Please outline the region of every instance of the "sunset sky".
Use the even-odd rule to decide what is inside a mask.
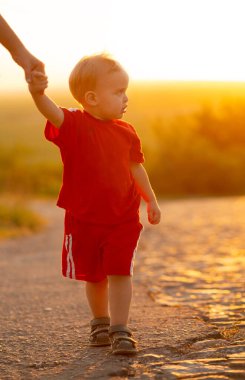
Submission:
[[[49,77],[50,87],[61,86],[67,83],[67,79],[73,66],[82,56],[96,52],[107,51],[120,61],[128,71],[132,79],[149,80],[197,80],[220,81],[245,81],[245,43],[244,0],[81,0],[62,1],[58,0],[0,0],[0,11],[31,52],[45,62],[47,73]],[[12,91],[26,88],[21,70],[11,59],[7,51],[1,45],[0,50],[0,91]]]

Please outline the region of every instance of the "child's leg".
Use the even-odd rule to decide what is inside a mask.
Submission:
[[[110,310],[111,326],[118,325],[122,325],[126,326],[128,322],[129,311],[132,297],[132,276],[114,276],[108,276],[109,284],[109,302]]]
[[[90,342],[90,346],[106,346],[110,345],[109,332],[110,321],[108,309],[108,282],[107,277],[105,280],[98,282],[86,282],[86,293],[88,301],[93,317],[90,323],[91,327],[91,331],[89,340]]]
[[[108,305],[108,281],[106,278],[105,280],[98,282],[86,282],[86,293],[88,302],[92,313],[94,318],[108,317],[109,316]]]
[[[109,331],[109,335],[111,340],[112,350],[112,354],[120,354],[133,355],[137,353],[136,345],[136,341],[132,338],[132,334],[131,330],[127,327],[129,312],[131,302],[132,294],[132,276],[109,276],[109,302],[111,318],[111,325]]]
[[[109,301],[110,309],[111,325],[127,325],[128,321],[129,312],[132,296],[132,276],[108,276],[108,278],[100,282],[86,282],[86,293],[89,305],[93,315],[95,319],[96,318],[104,317],[109,316],[108,307],[108,281],[109,279]]]

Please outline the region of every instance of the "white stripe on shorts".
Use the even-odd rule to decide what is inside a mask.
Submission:
[[[71,234],[67,234],[65,238],[65,245],[67,253],[67,267],[66,276],[71,278],[74,279],[75,279],[75,266],[72,254],[72,236]]]

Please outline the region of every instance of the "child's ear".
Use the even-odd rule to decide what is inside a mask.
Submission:
[[[87,91],[85,94],[85,100],[88,105],[92,106],[96,106],[97,104],[97,97],[95,92],[93,91]]]

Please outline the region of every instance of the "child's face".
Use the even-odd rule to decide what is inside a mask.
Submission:
[[[116,119],[120,119],[126,111],[128,99],[126,92],[128,85],[128,75],[123,70],[119,70],[111,73],[107,73],[100,78],[97,82],[95,91],[97,100],[96,112],[98,117],[104,120]]]

